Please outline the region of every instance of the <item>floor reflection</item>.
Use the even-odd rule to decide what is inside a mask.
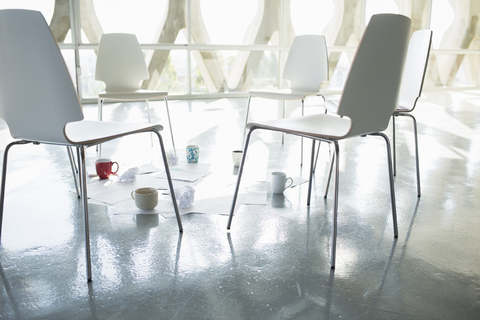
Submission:
[[[341,152],[350,156],[341,158],[338,229],[337,268],[330,270],[333,197],[324,198],[331,158],[329,148],[321,147],[314,178],[311,206],[306,205],[308,183],[303,183],[280,194],[271,194],[268,178],[271,171],[284,171],[290,176],[306,178],[309,173],[310,145],[304,140],[304,165],[300,166],[300,138],[286,136],[282,146],[282,135],[273,133],[258,134],[253,137],[242,181],[242,189],[267,192],[267,202],[261,205],[242,205],[236,212],[231,230],[226,230],[228,215],[196,213],[181,216],[185,231],[179,234],[175,219],[156,215],[115,214],[110,207],[93,202],[89,203],[90,215],[93,279],[89,284],[85,281],[84,234],[80,203],[74,192],[74,184],[64,148],[41,146],[19,148],[11,153],[10,177],[22,177],[7,185],[0,255],[0,318],[16,319],[260,319],[476,319],[480,314],[480,295],[478,290],[480,223],[478,218],[480,166],[480,119],[476,114],[480,91],[472,90],[461,94],[449,92],[426,92],[414,113],[419,123],[422,196],[417,198],[414,159],[411,148],[410,134],[397,134],[397,175],[395,179],[399,233],[398,240],[393,238],[390,199],[384,157],[372,158],[375,148],[384,148],[384,142],[368,147],[360,140],[341,144]],[[217,99],[201,101],[170,101],[179,158],[184,154],[184,145],[195,144],[201,147],[201,163],[210,164],[210,173],[201,186],[214,194],[216,186],[233,189],[239,169],[233,166],[231,153],[242,139],[246,99]],[[159,149],[152,148],[147,134],[142,140],[131,137],[103,145],[102,153],[119,161],[121,169],[149,163],[162,167]],[[116,119],[126,119],[130,113],[145,114],[140,104],[105,105],[106,113]],[[165,118],[162,102],[152,102],[152,120],[162,123]],[[252,110],[251,119],[272,115],[276,105]],[[86,118],[96,118],[96,105],[85,105]],[[410,122],[398,121],[398,132],[411,130]],[[93,147],[87,150],[87,160],[91,165],[97,156]],[[1,143],[10,140],[8,130],[4,127],[0,132]],[[323,112],[322,106],[308,105],[307,113]],[[169,133],[164,131],[164,142],[170,141]],[[203,123],[191,131],[194,123]]]

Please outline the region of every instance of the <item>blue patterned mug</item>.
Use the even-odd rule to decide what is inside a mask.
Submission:
[[[187,162],[190,163],[197,163],[199,158],[199,147],[196,145],[188,145],[186,148],[186,152]]]

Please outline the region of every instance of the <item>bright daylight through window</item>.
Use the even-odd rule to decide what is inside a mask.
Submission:
[[[341,91],[363,29],[373,14],[385,12],[402,14],[412,18],[412,32],[420,29],[429,28],[433,30],[433,46],[425,81],[425,87],[469,87],[477,85],[480,56],[480,45],[477,34],[478,24],[478,10],[472,1],[440,0],[419,1],[407,0],[248,0],[237,1],[203,0],[182,1],[172,0],[139,0],[134,2],[126,0],[41,0],[5,0],[0,3],[0,8],[24,8],[42,11],[61,48],[72,76],[79,85],[82,99],[95,99],[104,88],[104,83],[94,80],[97,46],[103,33],[134,33],[142,46],[151,79],[143,81],[142,88],[166,91],[173,97],[211,97],[246,93],[253,89],[287,88],[288,84],[282,78],[283,68],[291,45],[295,36],[306,34],[323,34],[326,38],[329,56],[329,81],[321,90]]]

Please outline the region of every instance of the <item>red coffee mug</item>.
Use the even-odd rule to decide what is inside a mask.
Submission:
[[[96,167],[96,172],[100,179],[107,179],[109,178],[111,174],[113,174],[117,172],[119,168],[119,166],[117,162],[112,162],[111,159],[97,159],[95,163]],[[117,166],[115,171],[111,171],[114,164]]]

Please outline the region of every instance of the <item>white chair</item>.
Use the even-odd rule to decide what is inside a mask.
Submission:
[[[131,134],[150,132],[157,136],[159,141],[173,205],[179,230],[183,231],[163,141],[160,132],[164,127],[157,124],[152,125],[84,120],[83,111],[62,55],[45,19],[40,12],[27,10],[0,10],[0,42],[2,48],[0,54],[0,117],[5,120],[12,136],[15,140],[7,145],[4,152],[0,199],[0,232],[1,232],[5,198],[8,152],[12,146],[31,143],[36,144],[48,144],[76,148],[79,166],[79,177],[81,203],[83,208],[83,216],[85,227],[85,243],[87,276],[88,282],[92,279],[90,251],[88,204],[86,177],[85,149],[92,146]]]
[[[102,121],[103,105],[106,100],[115,101],[146,101],[147,112],[149,123],[151,123],[150,114],[149,100],[163,98],[165,102],[172,144],[175,153],[175,145],[168,104],[168,92],[148,90],[143,90],[139,87],[142,80],[149,79],[149,74],[143,53],[135,34],[115,33],[102,35],[98,49],[95,76],[95,80],[105,82],[106,90],[98,95],[98,120]]]
[[[244,141],[246,133],[246,126],[248,122],[250,106],[252,98],[262,98],[283,101],[283,117],[285,117],[285,100],[301,100],[302,108],[302,115],[304,115],[304,102],[307,97],[318,95],[321,83],[328,80],[328,55],[325,37],[322,35],[303,35],[296,36],[293,42],[284,68],[283,79],[287,80],[289,84],[289,89],[267,90],[253,90],[249,91],[244,132]],[[302,163],[303,161],[303,140],[302,142]]]
[[[310,205],[315,147],[315,140],[322,141],[333,144],[335,151],[335,192],[333,212],[333,230],[331,254],[331,267],[335,268],[337,225],[339,182],[339,141],[349,138],[370,135],[383,137],[387,146],[387,150],[391,201],[393,221],[394,236],[398,238],[393,173],[389,138],[381,132],[387,128],[390,117],[397,107],[402,73],[405,60],[410,29],[410,18],[401,15],[391,14],[379,14],[372,17],[364,33],[356,53],[343,91],[338,110],[338,116],[327,114],[320,114],[257,122],[251,122],[247,124],[248,131],[228,222],[226,229],[230,229],[245,163],[251,134],[258,129],[287,133],[312,139],[312,148],[309,187],[307,205]]]
[[[421,196],[419,160],[417,124],[416,119],[411,113],[414,109],[418,100],[421,96],[424,80],[428,62],[432,39],[433,32],[428,29],[423,29],[414,32],[410,40],[402,80],[398,106],[392,115],[393,139],[393,151],[394,175],[396,175],[396,135],[395,118],[399,116],[406,116],[411,118],[413,122],[415,147],[417,183],[417,196]],[[338,108],[339,101],[334,99],[326,99],[325,106],[327,112],[336,113]],[[325,198],[328,192],[328,182],[325,194]]]
[[[414,109],[418,100],[421,96],[425,76],[428,62],[432,39],[433,32],[428,29],[424,29],[413,32],[409,45],[402,81],[399,101],[399,105],[392,115],[393,135],[393,147],[394,173],[396,176],[396,137],[395,118],[399,116],[404,116],[409,117],[413,120],[415,148],[416,164],[417,186],[417,194],[420,198],[421,192],[419,162],[417,123],[415,118],[411,113]]]

